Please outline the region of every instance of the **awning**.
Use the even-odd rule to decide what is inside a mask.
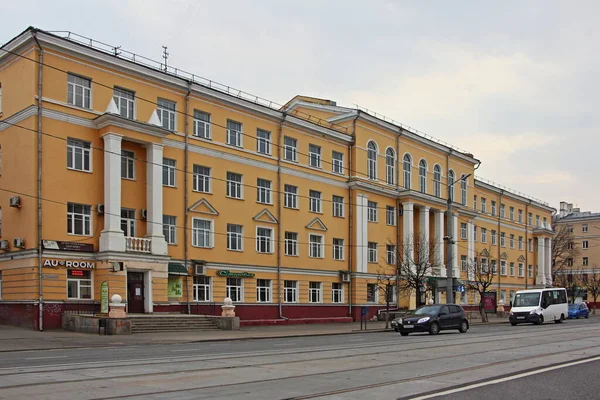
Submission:
[[[183,264],[179,263],[169,263],[168,266],[168,274],[173,275],[188,275],[188,273],[187,269]]]

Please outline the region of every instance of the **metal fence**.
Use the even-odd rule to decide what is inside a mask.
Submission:
[[[74,314],[80,315],[83,314],[92,315],[96,314],[100,312],[101,307],[99,303],[81,302],[70,302],[66,303],[63,303],[62,307],[63,309],[63,313]]]

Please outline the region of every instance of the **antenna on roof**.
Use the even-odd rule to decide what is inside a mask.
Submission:
[[[164,67],[164,71],[167,72],[167,66],[169,53],[167,51],[167,46],[162,45],[163,51]]]
[[[115,46],[117,47],[113,47],[113,51],[115,56],[119,56],[121,54],[120,50],[121,46]]]

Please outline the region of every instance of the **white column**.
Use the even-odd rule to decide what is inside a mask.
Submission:
[[[429,243],[430,234],[429,227],[429,219],[430,207],[424,206],[420,208],[420,233],[422,236],[425,243]]]
[[[356,272],[367,273],[368,257],[368,232],[367,209],[368,201],[366,196],[359,194],[356,198],[356,220],[355,218],[356,226]]]
[[[163,145],[154,143],[151,143],[146,146],[147,172],[147,180],[146,184],[147,192],[147,233],[146,238],[152,239],[151,250],[152,254],[161,255],[167,255],[167,244],[163,232],[163,179],[162,175],[163,155]]]
[[[407,253],[412,255],[414,260],[414,246],[413,246],[415,238],[414,237],[414,203],[408,202],[403,204],[403,247],[404,248],[400,249],[402,255]]]
[[[551,252],[552,244],[552,239],[550,238],[546,238],[545,241],[545,260],[544,258],[545,264],[546,285],[550,287],[553,284],[552,279],[552,250]]]
[[[121,149],[122,135],[111,133],[103,134],[104,146],[104,228],[101,232],[99,243],[99,251],[108,251],[125,252],[125,238],[120,226],[121,206]]]
[[[452,261],[453,277],[457,278],[460,277],[460,273],[458,265],[458,260],[459,258],[458,253],[459,227],[458,214],[454,213],[452,214],[453,221],[453,225],[454,231],[452,235],[454,243],[453,245],[453,257]]]
[[[546,281],[545,274],[545,255],[544,242],[545,242],[544,238],[538,237],[538,255],[536,285],[545,285]]]
[[[436,210],[434,215],[435,237],[436,245],[434,255],[434,264],[440,267],[439,270],[439,274],[444,277],[446,276],[446,272],[444,255],[444,251],[445,241],[443,240],[444,236],[444,211],[440,210]]]
[[[473,220],[469,220],[467,227],[467,236],[468,240],[467,245],[467,260],[468,265],[472,265],[474,261],[475,257],[475,229]],[[474,274],[472,268],[468,268],[468,279],[474,279]]]

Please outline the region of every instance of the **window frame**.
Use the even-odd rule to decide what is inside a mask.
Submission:
[[[345,260],[344,243],[344,239],[342,238],[333,238],[332,247],[333,252],[332,257],[333,255],[333,260],[339,261],[343,261]]]
[[[212,183],[212,169],[206,166],[198,164],[193,164],[192,172],[193,176],[193,185],[192,189],[194,192],[205,193],[212,193],[211,189]],[[200,185],[204,189],[207,187],[207,190],[200,190]],[[203,174],[208,170],[208,175]]]
[[[299,301],[298,295],[299,287],[299,282],[294,280],[284,280],[283,290],[283,302],[286,303],[298,303]],[[291,294],[291,300],[288,300],[288,294]],[[291,283],[293,285],[288,285]]]
[[[136,237],[137,227],[136,209],[122,207],[120,211],[120,225],[121,229],[124,233],[124,237]],[[125,224],[127,231],[123,230],[123,225]]]
[[[386,150],[386,183],[391,186],[396,184],[395,180],[396,176],[396,153],[391,147]]]
[[[294,209],[297,210],[299,209],[298,204],[298,186],[290,185],[285,183],[284,188],[284,208]],[[292,187],[295,191],[296,192],[292,192],[288,191],[288,189],[292,189]],[[293,206],[288,203],[292,201],[293,205]]]
[[[332,298],[332,303],[337,304],[345,303],[344,302],[344,286],[342,282],[332,282],[331,286]],[[334,285],[339,285],[339,287],[334,287]],[[336,298],[337,296],[337,300],[336,302]]]
[[[378,243],[376,242],[368,242],[367,245],[367,253],[368,251],[367,258],[367,262],[370,263],[377,263],[378,261]]]
[[[157,100],[157,104],[156,111],[159,119],[163,128],[172,131],[176,131],[177,127],[177,120],[176,116],[177,108],[177,103],[171,100],[159,97]],[[164,120],[162,119],[166,116],[167,118],[166,125]],[[174,108],[170,109],[171,104]]]
[[[68,72],[67,75],[67,104],[80,108],[88,110],[91,110],[93,106],[92,103],[92,79],[74,73]],[[76,88],[81,88],[81,105],[77,104],[76,97]],[[76,81],[78,79],[84,83],[88,82],[89,86],[86,86]],[[71,100],[69,96],[72,96]],[[70,79],[73,78],[73,81]]]
[[[256,303],[272,303],[273,299],[272,280],[270,279],[256,279]],[[261,299],[261,294],[265,295],[265,300]],[[268,285],[261,284],[268,281]]]
[[[325,256],[324,252],[325,236],[324,234],[309,233],[309,258],[319,259],[323,259]],[[320,238],[319,242],[312,242],[313,237]],[[318,250],[318,254],[315,253],[315,249]]]
[[[121,149],[121,179],[132,180],[136,180],[136,155],[134,151],[126,149]]]
[[[116,86],[113,89],[113,99],[119,111],[119,115],[124,118],[135,120],[136,118],[136,100],[135,92],[131,90]],[[125,107],[126,115],[123,115],[122,103],[125,103]],[[132,98],[128,98],[127,95],[131,95]],[[131,115],[128,113],[131,112]]]
[[[227,229],[226,234],[226,243],[227,241],[226,247],[228,251],[243,252],[244,250],[244,229],[243,225],[227,223],[226,228]],[[237,230],[239,227],[239,232],[234,231],[235,228]]]
[[[284,236],[284,252],[285,256],[290,256],[297,257],[299,256],[298,249],[298,232],[285,231]],[[289,250],[291,249],[293,250],[293,254],[292,254],[287,250]],[[288,239],[288,235],[289,233],[290,237]],[[288,246],[292,246],[290,247],[288,249]],[[293,235],[293,239],[292,237],[291,235]]]
[[[322,204],[323,200],[322,193],[323,192],[310,189],[309,190],[309,212],[315,213],[322,214]]]
[[[298,144],[298,140],[295,138],[287,136],[285,136],[284,139],[284,160],[298,163],[298,150],[297,152]],[[288,158],[288,152],[291,157],[292,158]]]
[[[342,175],[344,174],[344,154],[340,152],[333,150],[332,153],[332,172]],[[339,159],[335,157],[339,155]]]
[[[373,201],[368,201],[367,204],[367,222],[376,223],[378,223],[378,203]]]
[[[176,161],[177,160],[163,157],[163,186],[170,187],[176,187],[176,174],[177,166]],[[165,177],[167,177],[167,183],[165,183]],[[172,161],[172,165],[167,164]]]
[[[344,218],[345,216],[344,203],[344,197],[335,195],[332,195],[332,216],[335,217],[340,218]]]
[[[408,190],[411,190],[412,170],[412,157],[407,152],[403,157],[403,187]]]
[[[68,300],[94,300],[94,275],[93,270],[88,270],[66,269],[66,294]],[[69,292],[70,282],[76,282],[77,292],[77,296],[69,296]],[[81,291],[82,287],[88,288],[90,293],[89,297],[81,297]],[[73,273],[75,271],[81,271],[84,275],[84,277],[77,277],[69,276],[69,273]],[[88,284],[83,285],[82,282],[88,282]],[[85,276],[89,272],[89,277]]]
[[[67,169],[70,170],[91,173],[93,168],[92,167],[92,159],[93,155],[91,142],[80,139],[69,137],[67,139]],[[77,163],[76,161],[78,157],[77,150],[78,148],[81,153],[80,155],[81,159],[81,169],[76,168]],[[88,169],[85,168],[85,163],[87,157]]]
[[[275,238],[274,240],[275,234],[275,229],[272,227],[260,226],[256,226],[255,233],[255,249],[258,254],[274,254],[275,250]],[[265,230],[269,232],[269,236],[259,235],[259,230]],[[266,251],[261,251],[261,246],[264,241]]]
[[[176,226],[177,217],[175,216],[163,214],[163,234],[168,245],[177,245],[177,224]],[[172,223],[168,222],[172,218]]]
[[[440,198],[441,196],[441,184],[442,172],[441,168],[437,163],[434,167],[434,173],[433,177],[434,187],[434,196]]]
[[[192,217],[192,232],[191,236],[192,242],[192,247],[201,248],[214,248],[214,220],[210,219],[196,217]],[[206,234],[206,229],[202,228],[197,228],[195,225],[195,221],[206,222],[209,224],[209,228]],[[207,238],[208,244],[203,246],[199,245],[198,236],[199,234],[206,235],[205,238]]]
[[[237,277],[227,277],[225,286],[226,290],[226,297],[229,297],[233,303],[240,303],[244,302],[244,279]],[[237,286],[229,283],[238,283]],[[236,294],[235,296],[232,296],[232,292]]]
[[[193,302],[212,302],[212,277],[203,275],[198,275],[193,277],[192,285],[193,297]],[[204,299],[201,300],[199,297],[200,291],[201,288],[205,290],[203,291],[204,295]],[[200,279],[204,280],[208,280],[208,283],[203,282],[201,283],[197,283]]]
[[[208,140],[212,140],[211,119],[211,114],[194,108],[193,121],[193,130],[192,137]],[[202,127],[202,136],[200,133],[200,127]]]
[[[308,157],[309,163],[308,163],[310,167],[322,169],[322,147],[311,143],[309,143],[309,152]]]
[[[243,123],[234,120],[228,119],[227,118],[226,140],[226,144],[238,148],[243,148]],[[236,139],[233,143],[232,139]],[[239,130],[233,128],[236,128],[239,127]]]
[[[427,162],[423,159],[422,158],[419,162],[419,189],[421,193],[427,193]]]
[[[377,167],[378,162],[377,157],[378,159],[378,145],[372,140],[367,143],[367,178],[370,180],[377,180],[378,178],[377,170],[378,166]]]
[[[67,234],[74,236],[92,236],[93,228],[93,223],[92,216],[91,205],[88,205],[80,203],[68,202],[67,205]],[[81,217],[81,233],[77,233],[75,227],[77,219],[77,215]],[[76,206],[82,206],[81,213],[74,211],[69,211],[69,209],[72,205],[74,210]],[[88,224],[88,228],[86,231],[86,222]],[[87,209],[88,213],[85,213]]]
[[[396,226],[397,224],[396,211],[396,207],[392,206],[386,205],[386,225],[391,226]]]
[[[257,178],[257,203],[269,205],[273,205],[272,186],[272,181],[262,178]],[[269,183],[265,186],[264,185],[265,183]]]
[[[231,199],[242,200],[244,199],[244,191],[243,174],[235,173],[236,172],[227,171],[226,176],[226,197]],[[239,181],[231,179],[235,177],[235,178],[239,177],[240,179]],[[234,193],[237,196],[233,196]]]
[[[272,155],[272,136],[271,132],[257,127],[256,137],[257,135],[257,153],[267,155]]]
[[[323,303],[323,282],[309,281],[309,303],[315,304],[318,303]],[[313,301],[313,295],[316,295],[316,301]],[[319,286],[317,287],[312,287],[314,286]],[[318,285],[313,285],[313,284],[317,284]]]

